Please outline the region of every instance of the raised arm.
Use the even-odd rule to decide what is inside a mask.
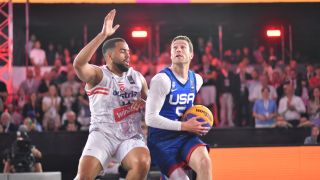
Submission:
[[[111,10],[107,15],[104,20],[102,31],[92,40],[79,52],[75,59],[73,63],[74,68],[78,77],[84,82],[88,83],[88,84],[93,86],[97,84],[101,81],[102,77],[102,71],[94,65],[88,63],[97,49],[104,41],[107,37],[111,36],[119,27],[119,25],[117,25],[113,27],[113,22],[116,12],[116,10]]]

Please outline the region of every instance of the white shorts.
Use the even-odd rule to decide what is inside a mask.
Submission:
[[[144,140],[143,136],[140,134],[138,134],[131,138],[130,139],[122,140],[119,139],[113,135],[108,133],[108,134],[99,130],[92,130],[89,134],[87,141],[82,153],[81,157],[86,156],[92,156],[98,159],[100,162],[104,170],[107,168],[109,161],[113,158],[120,163],[121,163],[125,156],[133,149],[137,147],[143,147],[147,149],[148,149]]]

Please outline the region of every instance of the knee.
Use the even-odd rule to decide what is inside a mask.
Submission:
[[[74,180],[94,180],[95,177],[87,173],[78,173]]]
[[[151,161],[150,158],[146,157],[136,160],[133,168],[134,169],[138,172],[143,174],[147,174],[150,168]]]
[[[199,158],[198,167],[199,170],[202,171],[209,171],[207,170],[211,171],[211,165],[212,167],[211,163],[211,159],[208,157],[201,157],[203,158]]]
[[[138,165],[137,165],[139,168],[141,172],[143,172],[147,173],[149,171],[151,162],[150,158],[148,158],[146,157],[138,161]]]

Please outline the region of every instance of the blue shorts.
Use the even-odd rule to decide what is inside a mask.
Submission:
[[[201,141],[199,137],[194,135],[185,134],[176,137],[172,139],[164,140],[159,141],[159,139],[148,139],[148,147],[150,151],[151,155],[152,163],[156,164],[160,169],[162,174],[165,174],[168,178],[172,172],[178,168],[182,167],[183,168],[187,168],[192,152],[199,146],[208,146],[202,141]]]

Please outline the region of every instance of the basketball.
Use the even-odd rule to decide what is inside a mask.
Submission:
[[[213,125],[214,119],[212,112],[206,107],[202,105],[195,105],[188,109],[187,109],[183,115],[182,119],[183,121],[187,121],[192,118],[196,116],[201,117],[197,120],[200,122],[208,122],[202,126],[205,127],[210,127],[210,129]]]

